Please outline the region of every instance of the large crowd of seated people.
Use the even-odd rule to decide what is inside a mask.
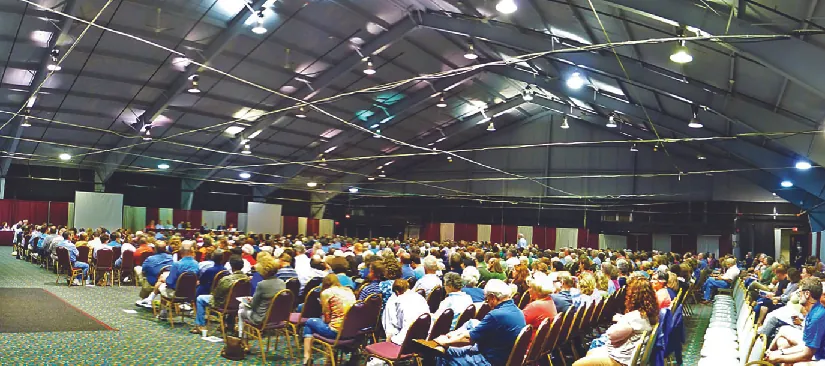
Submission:
[[[398,345],[404,344],[409,327],[425,313],[436,319],[448,312],[452,314],[450,331],[433,338],[436,345],[433,361],[440,365],[505,365],[521,331],[527,326],[535,332],[546,321],[558,321],[565,312],[595,305],[621,293],[624,297],[605,329],[595,328],[593,337],[583,337],[574,365],[628,365],[644,334],[658,324],[660,310],[672,308],[682,294],[694,288],[703,301],[710,301],[717,290],[731,288],[738,280],[746,283],[748,300],[754,303],[761,332],[773,340],[766,356],[772,362],[798,363],[825,359],[825,312],[821,281],[825,279],[821,262],[812,256],[799,267],[777,262],[767,255],[748,255],[740,262],[729,254],[717,259],[715,253],[681,253],[637,252],[621,249],[574,249],[545,250],[521,241],[511,244],[456,241],[437,242],[385,239],[356,239],[339,236],[243,235],[195,235],[192,240],[153,231],[82,229],[22,223],[9,227],[17,231],[14,255],[52,269],[58,247],[67,249],[72,266],[80,270],[73,285],[102,285],[105,280],[94,284],[89,277],[100,251],[121,249],[115,267],[130,263],[136,267],[118,281],[138,286],[136,306],[150,308],[160,297],[173,298],[179,278],[188,272],[197,276],[197,295],[193,312],[194,322],[191,334],[205,334],[208,308],[224,308],[235,284],[244,281],[250,283],[249,301],[225,318],[225,333],[243,338],[244,323],[259,324],[265,319],[271,299],[297,281],[297,304],[317,285],[321,310],[319,317],[307,319],[295,336],[303,335],[303,363],[311,361],[313,337],[335,339],[350,308],[377,295],[381,301],[379,338]],[[458,323],[460,315],[470,306],[482,307],[485,303],[491,310],[480,318]],[[162,319],[170,315],[164,309],[156,315]],[[430,301],[437,293],[442,296],[435,305]],[[78,248],[90,247],[84,258]]]

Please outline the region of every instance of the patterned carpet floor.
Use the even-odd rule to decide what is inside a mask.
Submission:
[[[186,318],[187,325],[171,328],[168,322],[161,322],[153,318],[150,311],[138,308],[134,304],[138,297],[137,287],[67,287],[65,281],[55,284],[56,275],[33,264],[11,257],[11,247],[0,247],[0,288],[42,288],[117,330],[100,332],[94,331],[22,333],[0,333],[0,365],[255,365],[262,364],[257,342],[253,342],[252,351],[243,362],[229,361],[219,356],[223,343],[212,343],[201,340],[199,336],[190,334],[192,319]],[[272,347],[267,355],[267,365],[300,365],[300,358],[291,358],[283,344],[282,349],[276,350]],[[124,310],[137,310],[136,314],[125,313]],[[321,363],[320,357],[316,356],[316,362]]]

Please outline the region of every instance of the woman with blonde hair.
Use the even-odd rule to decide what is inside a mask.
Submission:
[[[280,262],[270,255],[261,255],[255,266],[256,272],[260,274],[263,279],[257,284],[255,292],[250,301],[243,303],[238,312],[238,331],[239,337],[243,338],[243,321],[246,320],[256,325],[261,323],[266,315],[270,303],[273,297],[280,291],[286,289],[285,282],[277,278],[275,274],[280,267]]]
[[[312,347],[313,334],[318,334],[326,338],[335,339],[341,329],[345,315],[356,301],[354,294],[350,288],[341,285],[336,274],[328,274],[322,281],[320,299],[322,310],[322,318],[311,318],[307,320],[304,329],[304,351],[303,364],[307,364],[310,362]]]
[[[575,306],[584,306],[594,302],[597,298],[594,294],[596,286],[596,280],[594,275],[590,272],[582,272],[578,277],[578,287],[580,294],[576,297]]]
[[[592,296],[596,299],[607,298],[609,295],[609,288],[610,280],[608,276],[603,271],[599,271],[595,273],[595,282],[596,286]]]

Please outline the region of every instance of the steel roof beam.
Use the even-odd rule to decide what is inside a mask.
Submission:
[[[243,7],[240,12],[233,17],[228,24],[207,47],[201,54],[204,64],[208,64],[228,46],[231,41],[248,27],[245,24],[246,19],[254,14],[249,7]],[[150,123],[163,113],[169,105],[190,83],[189,78],[197,73],[200,67],[194,64],[189,64],[182,73],[180,73],[161,96],[153,102],[150,106],[141,116],[146,123]],[[128,154],[109,154],[100,168],[96,172],[99,179],[105,183],[111,176],[123,163]],[[121,147],[131,145],[138,136],[134,138],[124,138],[117,144]],[[249,6],[253,9],[260,9],[267,0],[254,0]],[[130,151],[132,147],[122,150],[126,152]]]

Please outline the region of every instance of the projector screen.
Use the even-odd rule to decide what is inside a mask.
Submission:
[[[123,226],[123,194],[84,192],[76,191],[75,198],[75,204],[74,225],[78,228],[92,228],[103,227],[109,230],[114,230]]]
[[[281,215],[282,207],[281,205],[252,202],[248,202],[246,232],[252,233],[273,234],[281,234]]]

